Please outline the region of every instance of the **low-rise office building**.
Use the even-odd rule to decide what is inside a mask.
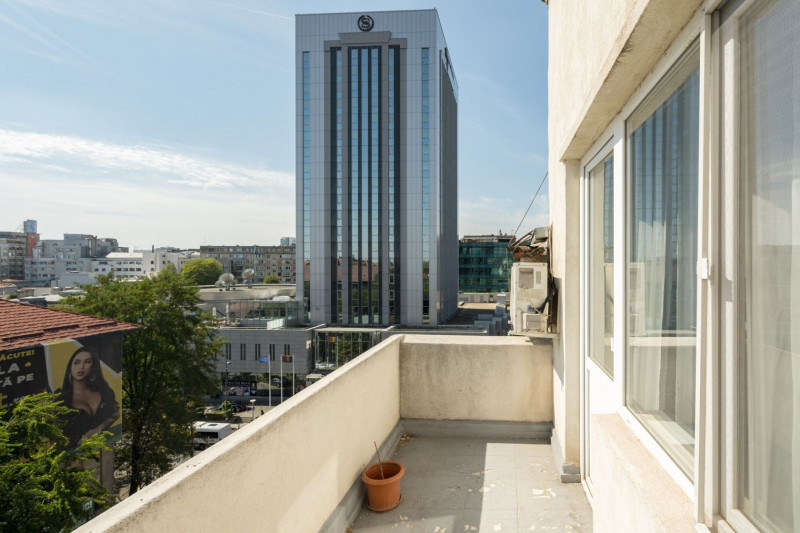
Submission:
[[[510,266],[513,260],[512,255],[507,249],[514,236],[500,234],[496,235],[487,235],[465,236],[459,240],[459,293],[495,293],[508,292],[509,286]]]

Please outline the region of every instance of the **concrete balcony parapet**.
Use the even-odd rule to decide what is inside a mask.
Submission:
[[[548,345],[533,345],[528,339],[519,337],[477,337],[414,335],[405,337],[401,352],[400,369],[401,418],[408,419],[505,421],[520,422],[553,422],[553,410],[552,347]]]
[[[389,457],[400,438],[401,419],[495,421],[509,423],[551,422],[553,413],[551,347],[533,345],[528,339],[498,337],[399,335],[389,338],[222,441],[193,457],[166,475],[76,530],[82,532],[253,530],[305,532],[319,531],[353,494],[362,469],[374,459],[374,442],[382,445]]]

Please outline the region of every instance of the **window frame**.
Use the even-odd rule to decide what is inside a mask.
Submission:
[[[580,294],[580,337],[579,341],[580,361],[580,423],[581,431],[580,448],[581,482],[589,499],[592,500],[593,488],[591,477],[591,464],[589,423],[591,414],[597,410],[593,409],[592,394],[598,399],[597,393],[589,389],[587,379],[589,374],[597,374],[603,386],[612,392],[613,400],[604,402],[604,408],[613,413],[618,402],[614,377],[589,356],[591,329],[589,307],[591,299],[589,288],[592,283],[590,274],[591,260],[589,232],[590,198],[589,183],[591,171],[609,158],[613,158],[614,195],[612,200],[614,221],[614,240],[618,239],[620,227],[617,223],[619,192],[617,185],[620,178],[619,167],[619,153],[624,148],[619,129],[612,125],[610,132],[605,132],[588,153],[592,156],[582,160],[581,169],[580,192],[581,217],[580,246],[581,253],[580,272],[581,285]],[[618,289],[622,286],[617,282],[617,267],[619,247],[615,247],[614,256],[614,296],[616,301]],[[618,335],[612,338],[615,373],[619,351],[617,344]],[[613,320],[616,329],[617,310],[615,305]]]
[[[702,44],[708,33],[706,9],[700,9],[679,33],[620,111],[610,122],[597,139],[614,138],[615,232],[614,300],[626,303],[615,305],[614,314],[615,339],[614,378],[614,397],[610,399],[616,411],[639,441],[653,456],[664,471],[693,502],[699,502],[705,489],[705,474],[695,467],[695,481],[685,474],[625,404],[625,390],[627,383],[627,361],[628,348],[627,329],[628,311],[627,306],[629,286],[627,281],[629,234],[627,153],[628,147],[626,120],[670,70],[686,49],[696,40],[700,39],[700,134],[699,143],[701,152],[698,189],[702,188],[704,176],[703,159],[708,133],[704,120],[705,112],[703,93],[708,87],[709,69],[707,63],[708,49]],[[585,364],[594,365],[585,355],[586,319],[581,317],[581,368],[580,383],[581,427],[584,428],[585,404]],[[699,351],[696,358],[695,401],[696,412],[700,410],[700,403],[705,400],[700,388],[704,381],[700,371],[701,359]],[[695,464],[700,454],[697,445],[704,427],[712,423],[701,416],[695,416]],[[598,141],[581,161],[582,169],[598,157],[602,141]],[[581,281],[585,287],[585,234],[581,227]],[[705,333],[704,324],[698,319],[697,338],[703,340]],[[698,528],[704,527],[699,505],[695,509]],[[706,210],[698,197],[698,216],[701,220]],[[709,10],[720,4],[722,0],[712,0],[705,3]],[[581,309],[586,312],[582,294]],[[701,288],[698,280],[698,302]],[[698,232],[703,227],[699,219]],[[581,190],[581,201],[585,191]],[[698,340],[698,351],[702,343]],[[582,437],[581,448],[585,444]]]
[[[709,153],[718,155],[709,157],[711,166],[709,190],[709,198],[713,200],[710,216],[715,216],[719,226],[717,234],[709,233],[715,238],[710,255],[718,266],[719,273],[713,272],[720,281],[733,280],[728,301],[719,286],[710,298],[709,311],[713,334],[709,336],[709,360],[719,362],[712,372],[713,382],[720,383],[710,415],[710,425],[718,427],[709,449],[716,453],[718,478],[713,493],[719,503],[719,526],[741,533],[757,533],[762,532],[738,506],[739,494],[739,448],[738,431],[741,418],[738,393],[740,346],[736,328],[741,319],[742,301],[748,297],[741,284],[743,276],[738,259],[743,245],[741,238],[742,222],[739,217],[744,179],[740,173],[741,155],[741,42],[738,36],[739,20],[756,8],[757,0],[730,0],[726,2],[716,2],[716,11],[709,16],[711,31],[711,62],[715,76],[711,81],[716,91],[716,99],[710,113],[714,129]],[[732,12],[725,20],[720,20],[722,7],[731,6]],[[707,468],[710,479],[714,472],[713,465]]]

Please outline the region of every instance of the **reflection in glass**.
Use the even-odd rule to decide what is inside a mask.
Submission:
[[[589,324],[590,330],[588,356],[613,378],[614,365],[612,345],[614,297],[613,288],[613,227],[613,157],[610,156],[590,171],[588,183],[589,192],[588,235],[590,249],[589,254]]]
[[[695,392],[697,209],[699,110],[699,71],[698,48],[696,43],[678,62],[628,120],[629,186],[628,327],[627,405],[687,476],[692,477],[695,436]]]
[[[740,60],[740,208],[741,213],[739,266],[738,383],[738,506],[762,531],[800,531],[800,128],[800,1],[781,0],[756,4],[739,20]]]
[[[429,102],[429,90],[430,60],[428,48],[422,48],[422,179],[422,264],[423,286],[422,290],[423,310],[423,323],[429,323],[430,317],[430,235],[430,195],[429,191],[430,181],[429,156],[430,152]]]
[[[311,222],[310,191],[310,130],[311,112],[310,108],[311,102],[310,94],[311,90],[310,83],[310,52],[303,52],[302,56],[303,68],[303,84],[302,88],[303,100],[303,126],[302,167],[303,179],[302,183],[303,195],[303,248],[302,253],[303,267],[303,314],[305,322],[310,322],[310,256],[311,244],[310,240]]]

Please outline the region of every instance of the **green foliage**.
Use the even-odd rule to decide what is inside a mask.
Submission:
[[[213,258],[194,258],[185,262],[182,268],[182,276],[191,283],[198,285],[213,285],[223,273],[223,268],[220,262]]]
[[[80,521],[89,517],[83,507],[90,501],[95,508],[105,508],[112,500],[106,489],[94,479],[92,472],[83,468],[82,461],[98,461],[101,450],[105,449],[105,434],[99,434],[83,440],[77,449],[64,450],[69,440],[63,433],[64,416],[72,410],[61,403],[54,394],[42,393],[25,397],[9,409],[0,410],[0,531],[39,532],[70,530]]]
[[[263,283],[266,284],[273,284],[280,283],[280,280],[278,276],[274,275],[269,275],[264,278]]]
[[[79,312],[139,324],[144,329],[125,334],[123,355],[122,436],[116,447],[117,467],[129,473],[131,494],[171,469],[174,458],[192,451],[192,423],[196,417],[196,407],[202,395],[217,390],[212,376],[214,359],[221,346],[221,341],[216,340],[213,319],[198,308],[197,286],[190,283],[173,269],[165,269],[157,277],[132,283],[121,283],[110,275],[98,277],[99,285],[84,286],[85,294],[81,297],[67,297],[64,304]]]

